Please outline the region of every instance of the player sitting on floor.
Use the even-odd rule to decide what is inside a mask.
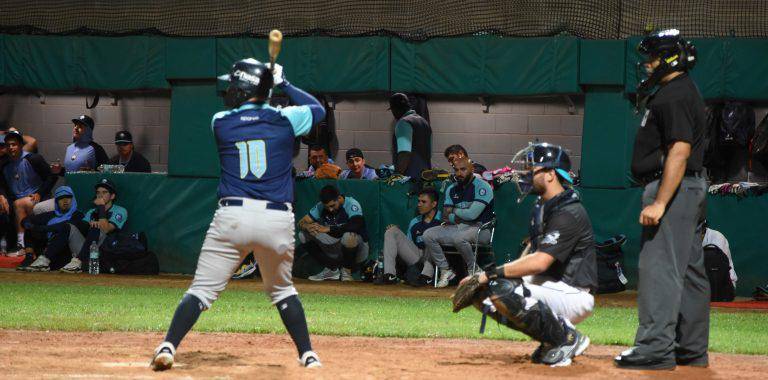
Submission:
[[[533,210],[530,228],[530,246],[519,259],[475,275],[481,286],[473,299],[474,306],[500,323],[526,334],[541,344],[531,356],[533,362],[556,366],[570,366],[572,358],[581,354],[589,346],[589,338],[578,331],[573,326],[591,315],[594,304],[592,293],[597,287],[596,251],[590,219],[576,192],[568,187],[572,182],[569,157],[560,147],[544,143],[530,146],[519,153],[513,161],[513,169],[521,169],[518,186],[522,198],[530,191],[539,196]],[[469,277],[462,280],[462,286],[471,281]]]
[[[299,239],[309,253],[326,267],[319,273],[308,278],[313,281],[334,280],[349,281],[353,280],[352,274],[363,261],[367,260],[369,247],[367,241],[367,233],[362,209],[358,201],[351,197],[342,195],[334,185],[327,185],[321,189],[319,197],[320,201],[299,222]]]

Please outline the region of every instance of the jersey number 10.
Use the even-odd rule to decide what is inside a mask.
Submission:
[[[240,178],[244,179],[250,171],[256,178],[261,178],[266,171],[267,166],[266,159],[266,148],[264,140],[251,140],[249,141],[242,141],[235,144],[239,152],[240,164]]]

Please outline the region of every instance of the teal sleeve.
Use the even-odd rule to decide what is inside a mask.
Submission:
[[[473,201],[468,208],[458,209],[454,209],[454,214],[463,220],[470,221],[477,219],[486,207],[485,203],[478,201]]]
[[[117,206],[113,206],[110,210],[111,215],[109,219],[109,222],[115,225],[118,229],[122,229],[127,220],[128,215],[127,210],[121,207]]]
[[[409,240],[413,240],[411,232],[412,227],[419,222],[419,217],[417,216],[412,219],[407,229],[407,237]]]
[[[359,203],[354,199],[348,196],[345,200],[344,208],[349,218],[351,218],[354,216],[363,216],[362,209]]]
[[[312,125],[313,118],[310,106],[290,106],[280,110],[281,114],[289,120],[293,128],[294,134],[296,136],[303,136],[310,132]]]
[[[322,204],[318,202],[309,212],[309,216],[316,222],[320,221]]]
[[[493,199],[493,189],[486,181],[475,178],[475,189],[474,200],[482,203],[489,204]]]
[[[395,134],[397,145],[397,152],[412,152],[412,140],[413,130],[411,124],[405,121],[401,120],[396,123],[395,129]]]
[[[211,122],[211,129],[213,130],[214,125],[216,120],[221,118],[225,116],[230,112],[228,111],[221,111],[214,114],[214,115]]]
[[[454,206],[452,198],[450,196],[452,190],[455,185],[456,184],[452,184],[446,189],[444,199],[444,206],[452,207]]]
[[[94,209],[91,209],[87,211],[83,219],[83,221],[90,222],[91,220],[92,215],[94,211]]]

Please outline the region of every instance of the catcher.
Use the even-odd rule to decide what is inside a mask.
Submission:
[[[521,201],[530,191],[539,196],[531,214],[530,242],[519,259],[462,280],[453,298],[454,313],[472,304],[484,314],[483,321],[487,315],[510,328],[520,331],[541,343],[531,357],[533,362],[556,366],[569,366],[573,357],[580,355],[589,346],[589,338],[575,329],[574,325],[591,315],[594,304],[592,293],[597,287],[596,251],[590,220],[576,192],[571,188],[570,159],[560,146],[542,143],[529,146],[519,152],[512,161]]]

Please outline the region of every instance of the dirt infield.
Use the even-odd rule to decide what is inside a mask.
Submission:
[[[712,354],[710,369],[680,367],[674,371],[644,372],[620,370],[613,367],[611,359],[621,347],[592,346],[568,368],[552,368],[531,364],[529,354],[535,347],[533,343],[444,339],[397,339],[315,336],[314,344],[324,364],[322,369],[308,370],[299,367],[295,358],[296,354],[288,337],[283,335],[209,334],[192,333],[184,342],[177,356],[177,365],[169,372],[153,373],[148,367],[151,351],[162,338],[160,333],[85,333],[0,330],[0,373],[2,378],[23,379],[86,378],[105,379],[182,378],[186,379],[219,378],[331,379],[344,378],[466,379],[485,378],[579,378],[602,379],[643,378],[652,375],[663,378],[764,378],[768,370],[768,359],[759,356]]]

